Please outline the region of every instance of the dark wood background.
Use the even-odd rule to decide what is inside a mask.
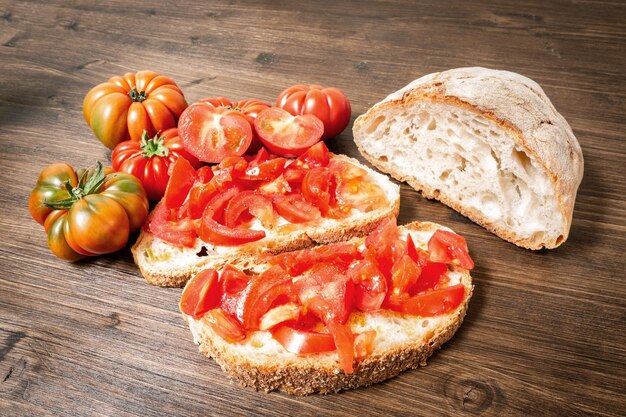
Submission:
[[[0,416],[68,415],[155,416],[174,415],[462,415],[626,415],[626,287],[624,280],[626,236],[626,3],[619,1],[481,1],[313,1],[199,2],[187,5],[174,1],[0,1]],[[585,155],[585,172],[576,203],[570,239],[557,250],[533,252],[506,243],[437,202],[427,201],[403,184],[400,224],[423,218],[448,225],[466,237],[475,261],[475,291],[465,323],[455,337],[431,358],[428,366],[374,386],[334,395],[299,398],[279,393],[265,394],[232,385],[214,362],[198,354],[176,308],[181,290],[151,287],[141,278],[128,250],[73,264],[56,259],[47,248],[43,230],[28,215],[27,198],[40,170],[50,162],[65,161],[79,168],[111,156],[94,137],[81,115],[82,98],[92,86],[128,71],[151,69],[175,78],[191,102],[206,96],[225,95],[234,99],[257,98],[272,101],[283,88],[296,83],[317,83],[340,87],[353,102],[353,119],[385,96],[423,74],[450,68],[474,65],[516,71],[538,81],[573,128]],[[329,142],[331,150],[359,157],[349,130]]]

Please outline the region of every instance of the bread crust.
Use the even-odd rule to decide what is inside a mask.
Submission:
[[[581,148],[568,123],[556,110],[540,86],[529,78],[512,72],[473,67],[455,69],[427,75],[416,80],[382,100],[356,119],[353,129],[354,138],[359,150],[367,160],[379,169],[390,174],[396,179],[407,182],[426,197],[439,200],[502,238],[515,244],[530,249],[555,248],[564,242],[568,237],[577,190],[583,176],[584,164]],[[380,114],[397,107],[408,107],[419,101],[437,102],[459,107],[491,120],[505,131],[526,154],[532,156],[543,168],[554,185],[557,199],[564,223],[561,236],[546,241],[539,238],[523,238],[512,230],[496,226],[475,210],[464,206],[446,195],[444,189],[436,192],[415,179],[402,176],[391,161],[382,161],[369,154],[360,140],[362,136],[360,131]]]
[[[397,197],[387,207],[382,207],[354,218],[350,217],[343,221],[328,227],[309,226],[292,232],[286,235],[277,235],[254,242],[234,247],[220,253],[212,253],[207,256],[197,257],[193,262],[181,265],[174,262],[170,264],[166,263],[154,264],[145,254],[158,240],[154,235],[147,231],[142,229],[136,242],[131,248],[134,260],[146,280],[153,285],[165,287],[182,287],[194,275],[204,269],[211,268],[218,269],[229,263],[242,269],[247,269],[256,263],[259,256],[303,249],[314,245],[348,240],[353,237],[365,236],[371,231],[384,219],[388,217],[397,217],[400,207],[400,196],[399,187],[387,179],[389,187],[393,187],[394,193]],[[346,161],[363,168],[374,174],[372,170],[366,167],[355,159],[342,155],[331,154],[332,158]],[[199,239],[196,251],[200,251],[201,243]],[[176,250],[174,245],[171,249]]]
[[[257,358],[253,355],[245,355],[233,349],[232,345],[216,335],[208,325],[193,326],[190,317],[183,315],[191,329],[200,352],[214,359],[231,378],[243,386],[266,392],[279,390],[296,395],[306,395],[314,393],[326,394],[369,385],[391,378],[406,370],[426,366],[428,358],[447,341],[452,337],[461,324],[466,313],[473,290],[471,277],[468,271],[453,268],[457,271],[462,271],[461,283],[466,287],[464,300],[458,308],[446,316],[441,325],[435,328],[425,339],[397,344],[378,351],[356,363],[355,370],[352,374],[347,374],[341,369],[336,353],[301,356],[292,355],[289,359],[281,358],[272,360],[265,357]],[[411,230],[422,231],[433,231],[444,227],[431,223],[415,223],[405,226]],[[405,317],[402,314],[388,311],[387,315],[395,317]],[[365,317],[369,313],[353,313]]]

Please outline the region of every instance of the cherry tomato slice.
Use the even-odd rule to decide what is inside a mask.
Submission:
[[[213,269],[208,269],[201,272],[195,276],[188,282],[183,291],[179,305],[181,312],[196,319],[200,318],[205,313],[218,305],[220,300],[220,287],[218,281],[218,273]]]
[[[170,208],[177,208],[182,205],[195,181],[195,170],[189,161],[182,157],[179,157],[170,167],[170,176],[164,195],[163,199],[165,207]]]
[[[224,222],[227,227],[235,227],[238,223],[240,217],[246,210],[255,217],[260,220],[264,227],[269,229],[273,229],[275,222],[274,214],[271,200],[268,198],[250,191],[244,191],[234,196],[228,203],[225,210],[224,217]]]
[[[178,125],[180,137],[186,150],[202,161],[213,163],[219,162],[227,156],[240,155],[244,154],[250,145],[253,134],[250,124],[241,113],[222,107],[217,108],[211,104],[206,102],[192,104],[182,113]]]
[[[297,157],[319,141],[324,131],[324,126],[320,119],[313,115],[293,116],[287,111],[277,108],[269,108],[259,113],[254,122],[254,128],[262,142],[270,151],[280,156],[289,157]]]
[[[321,213],[319,209],[310,203],[304,200],[302,196],[298,194],[294,194],[290,195],[278,195],[273,198],[274,207],[279,215],[286,219],[291,223],[302,223],[315,220],[321,218]]]
[[[430,260],[434,262],[442,262],[447,264],[459,266],[462,268],[469,270],[473,269],[474,263],[468,253],[467,245],[464,238],[452,232],[441,230],[437,230],[432,236],[428,243],[428,247],[430,255]]]
[[[328,333],[324,333],[302,330],[298,330],[288,326],[282,325],[272,330],[272,337],[276,340],[289,352],[297,354],[308,354],[326,352],[330,352],[335,350],[335,343],[332,335]]]
[[[465,289],[461,283],[453,286],[440,289],[435,289],[409,298],[403,302],[400,308],[402,312],[416,316],[433,316],[445,314],[457,308],[461,303],[464,297]]]
[[[210,326],[214,332],[228,342],[234,343],[245,339],[246,335],[246,331],[236,319],[229,315],[220,308],[216,308],[208,312],[203,316],[202,320]]]
[[[254,230],[241,227],[232,228],[221,224],[212,218],[216,215],[208,205],[201,220],[200,226],[197,231],[199,237],[204,241],[215,245],[230,246],[235,246],[263,239],[266,235],[264,231],[260,230]]]
[[[293,290],[290,276],[279,266],[274,266],[261,274],[252,277],[246,291],[245,299],[243,303],[242,320],[245,328],[250,329],[257,329],[259,325],[259,320],[270,308],[276,299],[284,295],[288,297],[293,294]]]

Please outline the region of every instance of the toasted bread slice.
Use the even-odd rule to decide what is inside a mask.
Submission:
[[[447,314],[433,317],[417,317],[386,310],[374,312],[352,312],[348,322],[354,334],[370,330],[377,331],[372,354],[357,362],[353,373],[347,375],[342,369],[337,352],[303,355],[297,355],[286,351],[271,335],[269,331],[254,331],[241,343],[229,343],[216,334],[202,319],[196,320],[189,316],[184,315],[200,351],[215,360],[229,376],[243,385],[263,391],[283,390],[290,394],[305,395],[317,392],[328,393],[370,385],[395,376],[405,370],[425,366],[427,358],[453,336],[464,318],[473,289],[472,280],[468,271],[457,267],[452,267],[448,274],[450,285],[462,283],[465,288],[464,299],[456,309]],[[428,240],[437,229],[450,230],[437,224],[416,222],[399,228],[401,234],[410,233],[416,245],[426,249]],[[251,266],[253,272],[263,272],[269,265],[260,264]]]
[[[274,230],[265,229],[266,237],[258,241],[236,246],[216,246],[197,239],[194,248],[177,247],[158,238],[149,232],[142,230],[136,242],[131,249],[135,261],[146,280],[151,284],[166,287],[182,287],[196,273],[203,269],[210,268],[218,269],[227,263],[244,268],[254,264],[255,260],[259,255],[297,250],[317,244],[344,241],[356,236],[364,236],[376,227],[384,218],[398,215],[400,202],[399,186],[390,181],[388,177],[361,164],[355,159],[340,155],[331,154],[331,158],[344,160],[365,169],[368,173],[365,179],[379,185],[384,191],[390,205],[367,212],[353,210],[349,217],[342,219],[325,219],[312,225],[284,225]]]
[[[353,126],[354,140],[362,155],[378,168],[407,183],[427,197],[439,200],[507,241],[529,249],[554,248],[563,243],[568,237],[577,190],[583,175],[583,156],[578,142],[566,120],[560,115],[537,83],[519,74],[482,68],[460,68],[424,76],[390,95],[357,118]]]

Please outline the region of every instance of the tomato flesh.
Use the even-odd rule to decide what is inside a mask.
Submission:
[[[253,133],[250,124],[241,113],[221,107],[216,107],[206,102],[191,104],[181,115],[178,126],[181,139],[186,150],[203,162],[216,163],[222,161],[225,157],[245,154],[252,141]]]
[[[272,203],[268,198],[250,191],[244,191],[236,195],[229,201],[224,214],[224,224],[229,227],[234,227],[239,223],[239,219],[246,210],[255,217],[260,220],[264,227],[271,229],[274,227],[275,222]]]
[[[465,288],[461,283],[453,286],[440,289],[436,289],[411,297],[403,302],[400,308],[402,312],[416,316],[435,316],[447,313],[457,308],[461,303],[464,298]]]
[[[179,157],[171,167],[170,178],[166,187],[163,200],[165,207],[170,208],[176,208],[181,206],[185,200],[189,191],[193,185],[195,180],[195,170],[189,161],[182,157]]]
[[[209,269],[201,272],[191,279],[186,286],[183,292],[179,306],[181,311],[185,314],[193,317],[197,319],[218,305],[221,297],[218,280],[218,273],[213,269]]]
[[[229,227],[221,224],[214,220],[215,213],[208,206],[201,220],[200,226],[197,231],[199,237],[204,241],[215,245],[230,246],[234,246],[256,241],[264,238],[266,234],[261,230],[254,230],[243,227]]]
[[[327,352],[335,351],[335,343],[332,335],[327,333],[322,333],[302,330],[298,330],[288,326],[280,326],[272,331],[272,337],[276,340],[289,352],[297,354],[309,354]]]
[[[291,223],[303,223],[315,220],[321,218],[321,212],[316,206],[304,200],[304,198],[300,195],[288,195],[286,196],[278,195],[273,198],[274,207],[279,214]]]
[[[229,315],[220,308],[216,308],[207,312],[203,317],[202,320],[212,328],[214,332],[228,342],[234,343],[245,339],[246,335],[246,331],[236,319]]]
[[[474,263],[468,253],[467,245],[464,238],[452,232],[441,230],[437,230],[432,236],[428,243],[428,247],[430,255],[430,260],[434,262],[442,262],[448,264],[457,266],[469,270],[473,269]]]
[[[255,130],[263,144],[272,152],[280,156],[289,157],[296,157],[302,154],[313,145],[319,141],[323,133],[324,127],[323,122],[313,115],[293,116],[287,111],[277,108],[268,108],[257,115],[254,124]]]

